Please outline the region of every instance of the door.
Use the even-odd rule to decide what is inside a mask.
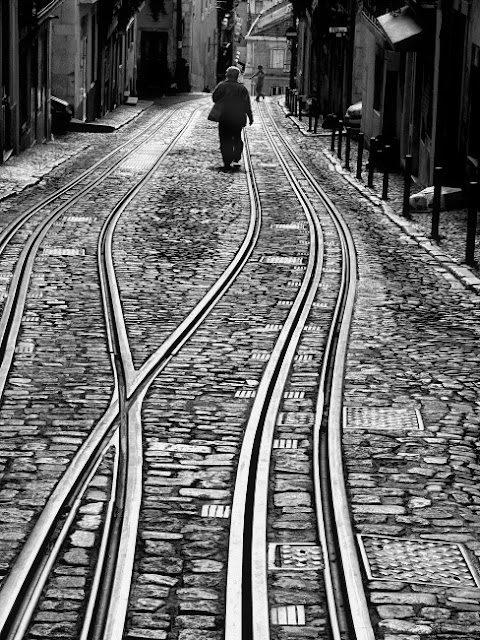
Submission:
[[[167,64],[167,54],[168,34],[156,31],[143,31],[141,38],[140,77],[142,88],[155,89],[159,89],[163,92],[169,88],[171,83],[171,79]]]

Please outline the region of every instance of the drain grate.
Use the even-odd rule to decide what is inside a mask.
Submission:
[[[19,354],[30,354],[34,352],[34,343],[25,341],[26,342],[20,342],[15,348],[15,352]]]
[[[315,416],[312,412],[282,412],[278,414],[277,423],[278,426],[289,426],[293,427],[298,426],[311,426],[314,424]]]
[[[277,301],[277,306],[290,307],[294,306],[293,305],[293,301],[285,300],[281,300]]]
[[[304,391],[288,391],[290,392],[285,392],[283,396],[284,399],[302,399],[306,396]]]
[[[203,517],[226,518],[230,517],[231,507],[227,505],[218,505],[213,504],[209,505],[203,505],[202,507],[201,516]]]
[[[288,544],[278,543],[270,543],[268,551],[268,563],[269,569],[274,570],[304,571],[309,570],[322,570],[324,566],[323,556],[320,546],[313,543],[292,543]]]
[[[451,543],[362,535],[357,535],[364,563],[369,579],[395,581],[422,584],[426,583],[450,587],[475,588],[480,586],[480,579],[469,559],[464,547],[457,543]]]
[[[299,440],[297,439],[274,439],[273,444],[273,449],[291,449],[293,450],[298,449],[298,444]]]
[[[251,358],[252,360],[267,361],[269,360],[270,356],[270,352],[262,352],[258,351],[252,353]]]
[[[256,391],[252,390],[237,390],[234,397],[237,398],[254,398],[256,395]]]
[[[324,327],[317,325],[306,325],[303,329],[307,332],[316,332],[325,331],[325,327]]]
[[[305,609],[304,605],[287,605],[285,606],[276,606],[271,608],[270,613],[270,618],[271,624],[275,625],[298,626],[305,626]]]
[[[302,283],[301,281],[296,280],[294,281],[292,280],[287,282],[287,286],[292,288],[295,287],[300,287]]]
[[[299,354],[294,357],[295,362],[309,362],[313,360],[314,359],[314,355],[312,354]]]
[[[271,264],[302,265],[304,264],[304,259],[300,257],[288,256],[262,256],[259,261],[259,262]]]
[[[43,248],[43,255],[60,256],[68,257],[73,256],[85,256],[85,249],[80,249],[53,247],[47,247],[49,246]]]
[[[82,223],[86,222],[90,222],[92,221],[92,217],[88,216],[83,216],[69,215],[64,217],[63,216],[62,221],[66,223],[75,223],[79,222]]]
[[[392,429],[423,430],[424,426],[422,418],[419,410],[412,407],[400,408],[378,407],[344,407],[344,427],[358,429]]]
[[[273,224],[272,223],[271,228],[279,229],[294,230],[304,230],[305,228],[305,223],[303,222],[294,222],[292,223],[279,223]]]

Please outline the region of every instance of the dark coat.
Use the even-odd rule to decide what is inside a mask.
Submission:
[[[219,83],[214,90],[212,97],[214,102],[221,105],[222,111],[219,122],[234,127],[245,127],[247,120],[247,115],[250,120],[253,120],[250,98],[247,88],[241,83],[235,80],[229,80],[228,79]]]

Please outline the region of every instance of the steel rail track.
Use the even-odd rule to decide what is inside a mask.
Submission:
[[[45,561],[44,552],[52,532],[55,528],[86,475],[86,470],[97,464],[102,451],[108,446],[117,430],[122,438],[119,416],[123,410],[126,417],[123,438],[130,440],[137,449],[127,461],[128,445],[125,450],[122,476],[125,510],[123,514],[121,531],[116,537],[124,540],[118,552],[121,561],[116,563],[115,574],[107,600],[98,606],[97,596],[102,593],[103,567],[98,570],[94,578],[95,594],[87,605],[87,623],[82,632],[82,640],[97,637],[107,640],[118,640],[122,633],[127,609],[131,572],[133,564],[141,489],[141,467],[139,463],[141,448],[141,435],[140,412],[143,399],[154,380],[205,319],[234,282],[248,260],[258,239],[261,223],[258,200],[251,176],[251,162],[247,143],[245,151],[246,165],[251,205],[249,226],[241,246],[230,264],[210,290],[171,335],[135,373],[122,400],[118,391],[113,395],[109,408],[83,444],[47,502],[0,593],[0,640],[18,640],[9,632],[17,623],[12,619],[33,578],[37,566]],[[121,343],[126,332],[120,310],[120,301],[112,262],[105,270],[109,291],[105,294],[110,310],[111,334],[117,333]],[[111,347],[112,356],[121,362],[128,345]],[[109,555],[110,531],[104,534],[101,545],[104,559]],[[109,229],[112,234],[117,219],[115,211],[112,215]],[[111,250],[111,242],[105,233],[105,253]],[[102,622],[96,622],[99,608]],[[117,332],[116,323],[123,325]]]
[[[333,550],[333,554],[341,561],[341,565],[333,565],[337,572],[336,582],[342,584],[344,602],[342,608],[347,611],[350,637],[360,640],[376,640],[365,595],[355,539],[351,523],[342,458],[342,420],[343,384],[350,327],[352,321],[356,294],[357,262],[355,247],[349,228],[339,211],[300,158],[291,148],[272,117],[272,123],[282,141],[284,150],[304,175],[313,189],[322,199],[329,212],[341,240],[342,261],[348,268],[342,271],[342,294],[337,301],[334,313],[334,318],[328,339],[328,359],[322,363],[321,380],[326,382],[329,393],[325,396],[319,395],[316,413],[314,440],[314,477],[316,501],[319,506],[324,502],[328,502],[327,513],[332,526],[327,527],[327,534],[334,532],[336,540],[326,541]]]
[[[16,264],[11,281],[9,293],[0,320],[0,399],[2,396],[13,358],[15,345],[19,330],[24,310],[28,286],[35,258],[43,241],[54,223],[72,206],[93,190],[122,163],[141,148],[142,144],[148,143],[148,139],[129,151],[116,161],[71,198],[60,205],[43,220],[27,240],[21,252]],[[60,197],[71,187],[79,184],[81,178],[89,176],[103,162],[99,160],[96,164],[68,185],[20,217],[18,223],[13,223],[0,234],[0,256],[14,235],[37,213],[43,209],[51,202]],[[174,112],[156,122],[146,129],[150,136],[160,131],[176,112]],[[144,131],[105,156],[108,158],[120,149],[145,135]]]
[[[352,626],[344,595],[347,590],[337,563],[340,557],[339,544],[333,545],[328,530],[335,521],[331,516],[332,508],[331,492],[324,489],[325,484],[338,486],[341,482],[330,473],[331,469],[343,479],[341,461],[337,452],[335,468],[327,465],[329,451],[322,447],[321,454],[317,449],[325,404],[334,408],[332,390],[327,375],[334,361],[335,399],[337,403],[343,380],[340,353],[344,357],[355,293],[355,254],[348,230],[334,206],[290,147],[271,119],[279,145],[269,131],[264,114],[260,111],[268,139],[307,216],[311,239],[308,265],[302,285],[277,341],[259,386],[245,434],[240,457],[232,509],[227,584],[226,640],[267,640],[270,636],[268,609],[266,530],[267,522],[268,478],[274,428],[284,386],[305,320],[314,298],[320,275],[314,278],[314,272],[322,274],[317,245],[320,232],[320,222],[314,208],[306,197],[284,156],[297,168],[321,200],[339,232],[342,248],[342,284],[339,291],[323,364],[318,398],[314,450],[315,494],[318,516],[318,531],[326,566],[324,574],[332,635],[336,639],[351,637]],[[359,604],[364,590],[360,590],[352,607],[352,616],[362,613],[362,627],[366,628],[364,613]],[[350,546],[342,557],[352,567],[354,563],[348,556],[356,548]],[[334,339],[339,330],[343,334],[341,343]],[[308,299],[306,293],[309,286],[313,295]],[[330,440],[338,446],[338,438]],[[368,636],[356,634],[358,639]],[[347,506],[346,517],[349,523]]]
[[[311,203],[304,195],[298,181],[289,169],[270,138],[272,148],[304,212],[309,228],[311,241],[307,267],[303,281],[275,345],[259,385],[244,436],[238,467],[232,509],[227,576],[225,640],[267,639],[269,635],[266,553],[266,517],[268,493],[268,475],[271,447],[276,419],[288,373],[321,277],[323,265],[323,238],[321,226]]]
[[[172,119],[181,107],[174,107],[171,112],[162,116],[120,145],[92,165],[75,178],[46,198],[40,203],[31,207],[10,223],[0,233],[0,255],[3,253],[6,247],[15,234],[36,214],[60,198],[91,175],[109,159],[129,145],[137,141],[138,139],[147,135],[153,135]],[[107,175],[111,169],[115,168],[122,162],[132,154],[138,150],[138,146],[121,157],[111,168],[107,168],[100,177],[101,178]]]
[[[343,383],[350,327],[353,316],[356,288],[357,261],[355,248],[350,231],[341,214],[306,166],[293,150],[269,113],[270,121],[288,156],[306,178],[309,184],[323,201],[337,230],[341,242],[342,264],[341,284],[327,341],[326,356],[323,360],[320,378],[320,387],[326,390],[318,396],[314,429],[314,477],[315,497],[318,513],[324,512],[318,519],[319,527],[319,537],[333,561],[331,568],[332,574],[333,598],[329,598],[329,605],[335,607],[342,622],[342,634],[356,640],[374,640],[375,638],[366,600],[349,510],[342,456],[342,423]]]
[[[48,544],[47,540],[53,533],[59,522],[58,518],[40,538],[35,539],[35,528],[28,541],[34,541],[37,552],[26,566],[29,574],[15,579],[16,572],[14,567],[0,594],[0,638],[16,639],[22,637],[27,624],[28,612],[33,612],[34,594],[39,597],[42,589],[34,589],[31,584],[43,585],[48,577],[42,569],[33,578],[36,567],[51,566],[60,548],[57,544],[51,545],[51,560],[43,551]],[[65,203],[39,226],[26,243],[16,267],[11,287],[13,293],[9,297],[0,321],[0,353],[3,357],[0,367],[0,396],[5,384],[12,359],[25,303],[27,287],[34,260],[41,243],[54,222],[72,202]],[[118,289],[108,295],[108,290],[114,286],[105,274],[109,267],[103,268],[99,266],[100,276],[104,299],[109,350],[113,357],[115,389],[110,405],[110,411],[116,403],[120,406],[120,418],[125,412],[127,389],[126,379],[132,376],[132,359],[129,353],[124,323],[120,323],[118,311],[120,307]],[[195,109],[180,131],[158,158],[155,164],[123,198],[110,214],[102,230],[100,244],[110,237],[109,249],[111,249],[111,238],[108,233],[109,225],[114,228],[120,214],[151,176],[187,128],[199,109]],[[69,503],[80,499],[87,487],[84,480],[91,472],[92,467],[97,467],[106,447],[110,446],[112,435],[96,445],[95,454],[86,462],[76,484],[64,498],[59,514],[63,513]],[[104,176],[137,149],[133,149],[93,183],[87,186],[82,193],[86,193],[99,184]],[[119,466],[122,470],[126,456],[120,456]],[[15,566],[22,564],[22,551]],[[156,132],[165,124],[162,118],[162,125],[155,127]],[[114,313],[116,320],[112,322],[109,316]],[[15,602],[10,598],[16,593]],[[73,200],[80,199],[78,193]],[[4,636],[4,627],[8,630]],[[107,301],[114,299],[114,304]]]

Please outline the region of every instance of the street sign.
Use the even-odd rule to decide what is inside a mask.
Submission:
[[[286,39],[291,40],[297,38],[297,32],[295,28],[293,27],[289,27],[291,28],[288,28],[285,34]]]
[[[329,27],[329,33],[347,33],[348,29],[347,27]]]

